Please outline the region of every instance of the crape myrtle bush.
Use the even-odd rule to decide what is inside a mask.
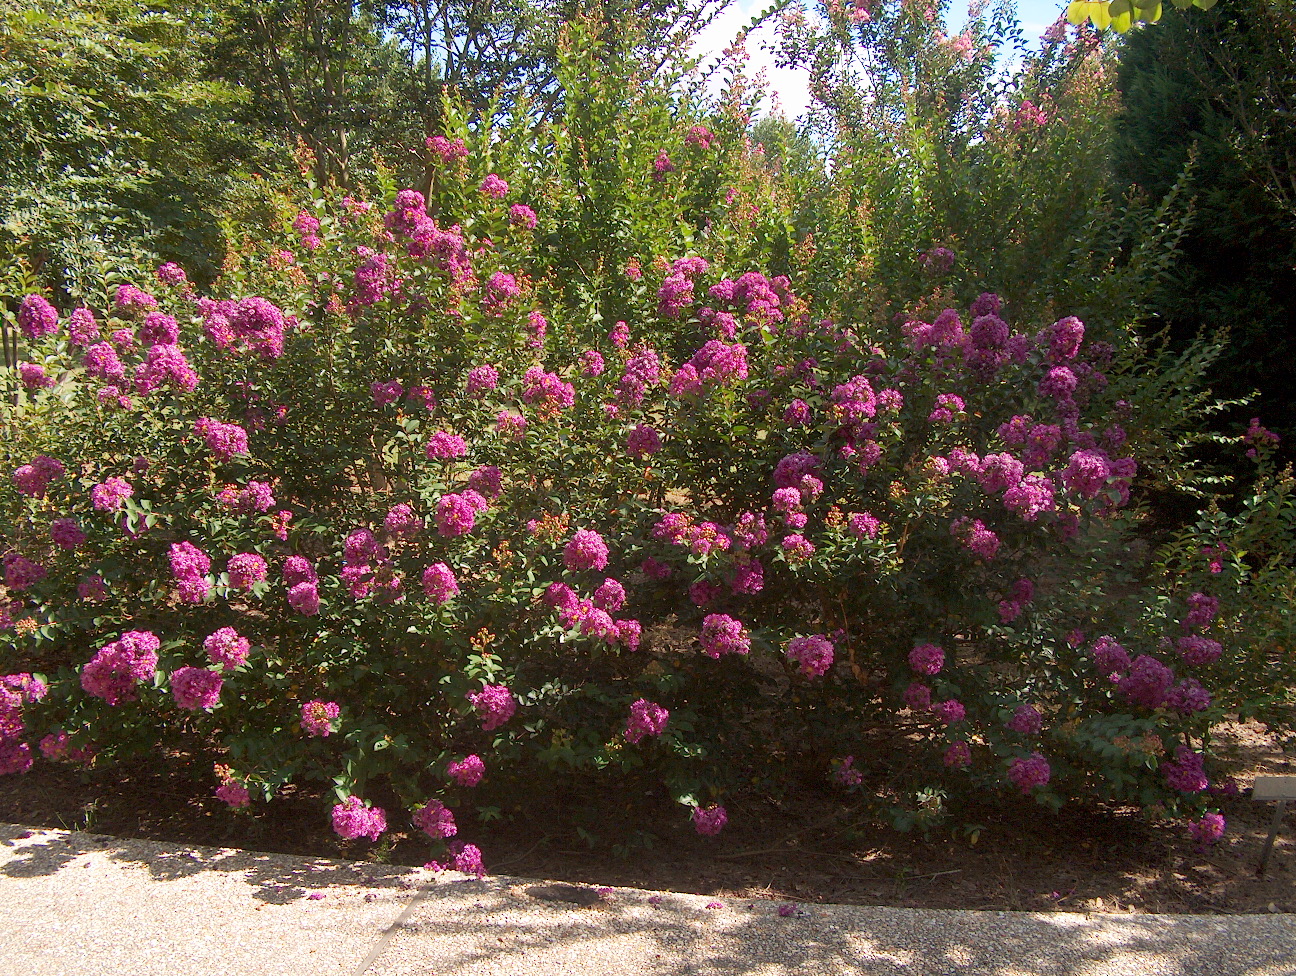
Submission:
[[[221,748],[217,795],[234,807],[259,807],[290,781],[316,778],[334,787],[333,828],[349,840],[413,822],[462,870],[480,871],[481,851],[459,838],[456,821],[482,781],[541,769],[658,778],[710,836],[741,811],[726,795],[803,757],[907,826],[933,820],[954,793],[1026,794],[1055,809],[1067,799],[1103,798],[1190,820],[1199,840],[1219,836],[1204,745],[1210,724],[1240,703],[1208,555],[1182,563],[1159,590],[1143,580],[1130,493],[1142,470],[1167,463],[1165,432],[1145,428],[1160,390],[1141,351],[1086,341],[1081,321],[1020,322],[990,293],[959,309],[928,303],[883,323],[825,321],[793,280],[709,250],[705,233],[687,252],[644,254],[607,274],[626,320],[601,320],[602,294],[553,281],[552,216],[521,192],[525,172],[489,170],[491,142],[433,137],[434,200],[404,189],[379,203],[325,195],[292,218],[290,231],[226,273],[224,298],[198,294],[174,264],[150,281],[113,283],[97,307],[57,310],[39,293],[24,296],[17,319],[26,341],[16,406],[6,406],[4,580],[0,770],[20,774],[39,758],[82,763],[203,740]],[[638,193],[668,193],[678,170],[657,162],[720,149],[712,128],[677,125],[639,175]],[[377,788],[396,793],[405,812],[371,804]]]

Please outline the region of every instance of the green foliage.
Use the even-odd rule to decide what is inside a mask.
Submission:
[[[134,263],[136,252],[182,259],[200,276],[211,276],[219,265],[221,247],[214,210],[224,178],[226,156],[237,152],[241,142],[220,124],[240,97],[236,91],[203,75],[200,51],[204,30],[200,7],[178,4],[162,10],[108,0],[79,0],[69,3],[5,3],[2,7],[5,57],[0,62],[0,116],[7,136],[0,150],[0,213],[6,214],[0,232],[9,242],[22,241],[38,267],[47,265],[64,286],[75,289],[97,274],[101,261]]]
[[[1119,179],[1136,183],[1155,199],[1177,183],[1192,203],[1191,219],[1170,272],[1158,283],[1148,306],[1181,349],[1199,333],[1223,344],[1221,357],[1209,380],[1216,393],[1233,399],[1260,392],[1252,410],[1287,439],[1296,433],[1296,399],[1290,377],[1293,304],[1291,278],[1296,257],[1296,172],[1292,169],[1296,140],[1289,110],[1296,92],[1290,67],[1296,57],[1296,13],[1289,2],[1251,1],[1221,5],[1207,13],[1170,13],[1156,29],[1132,33],[1123,46],[1118,79],[1123,107],[1113,151],[1113,169]]]
[[[1088,20],[1100,31],[1110,27],[1119,33],[1124,34],[1137,24],[1160,22],[1163,11],[1163,3],[1159,0],[1072,0],[1067,7],[1066,16],[1069,23],[1079,25]],[[1182,10],[1193,7],[1206,11],[1215,6],[1217,0],[1172,0],[1174,7]]]
[[[1010,8],[1002,6],[971,20],[958,37],[944,35],[940,4],[873,4],[868,20],[852,25],[842,11],[828,12],[822,29],[803,18],[785,27],[784,56],[812,71],[810,132],[832,148],[833,181],[809,171],[796,185],[797,225],[813,274],[822,266],[825,280],[815,280],[814,291],[822,296],[845,261],[856,266],[855,279],[839,299],[843,313],[888,316],[929,296],[933,303],[949,302],[948,283],[960,282],[959,301],[970,302],[980,290],[999,293],[1014,314],[1035,318],[1067,309],[1082,317],[1096,338],[1121,333],[1168,271],[1186,220],[1181,189],[1172,182],[1153,193],[1135,191],[1109,173],[1115,56],[1089,31],[1077,32],[1072,42],[1051,31],[1039,51],[1026,51]],[[954,275],[929,257],[937,247],[952,251]]]

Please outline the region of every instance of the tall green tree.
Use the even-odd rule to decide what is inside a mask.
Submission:
[[[0,123],[6,135],[0,142],[0,235],[10,247],[23,246],[36,264],[56,268],[70,288],[88,268],[140,250],[201,263],[220,253],[215,204],[243,140],[223,123],[241,96],[238,90],[204,75],[202,51],[210,22],[205,7],[180,0],[159,7],[127,0],[0,0]]]
[[[1169,280],[1157,291],[1155,309],[1176,340],[1184,344],[1199,332],[1227,332],[1228,341],[1213,380],[1217,392],[1234,397],[1260,390],[1254,411],[1289,439],[1296,434],[1296,388],[1290,380],[1296,345],[1291,326],[1296,308],[1296,96],[1296,6],[1289,0],[1236,0],[1208,11],[1170,12],[1157,27],[1131,33],[1123,46],[1118,81],[1124,108],[1118,122],[1113,158],[1116,175],[1158,195],[1187,173],[1187,188],[1195,198],[1195,215]]]

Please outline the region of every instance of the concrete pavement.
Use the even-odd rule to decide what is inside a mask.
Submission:
[[[731,976],[801,974],[1070,976],[1296,976],[1296,916],[1171,916],[937,911],[810,904],[783,918],[775,902],[712,898],[626,889],[605,890],[504,877],[479,881],[381,865],[162,844],[0,824],[0,976],[513,976],[614,976]]]

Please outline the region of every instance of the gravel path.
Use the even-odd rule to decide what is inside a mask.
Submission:
[[[545,976],[803,974],[1037,974],[1051,976],[1296,976],[1296,916],[1171,916],[937,911],[817,905],[780,909],[776,903],[623,889],[603,889],[502,877],[432,881],[425,872],[370,864],[170,845],[0,824],[0,976],[306,976]]]

